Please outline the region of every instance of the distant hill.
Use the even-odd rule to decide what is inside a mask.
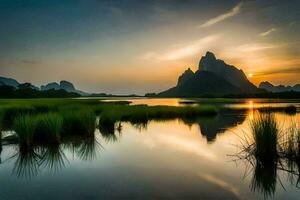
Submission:
[[[291,91],[300,92],[300,84],[297,84],[293,86],[289,86],[279,85],[276,86],[274,85],[269,82],[265,81],[266,82],[261,82],[259,86],[259,88],[264,89],[270,92],[276,92],[274,93],[281,92],[287,92]]]
[[[90,95],[90,94],[76,89],[74,85],[72,83],[65,80],[61,80],[59,84],[55,82],[52,82],[45,85],[42,85],[41,88],[42,91],[50,90],[54,89],[52,90],[61,90],[61,89],[66,91],[68,92],[77,93],[83,96],[87,96]]]
[[[158,96],[175,97],[193,97],[209,95],[216,96],[220,96],[232,94],[251,94],[260,93],[264,91],[258,88],[247,79],[243,71],[238,69],[231,65],[226,64],[223,60],[217,59],[213,53],[207,52],[205,56],[202,56],[199,63],[199,67],[197,71],[193,72],[190,68],[185,71],[179,78],[176,86],[158,94]]]
[[[81,96],[77,93],[68,92],[64,90],[60,89],[61,90],[54,90],[54,89],[43,91],[35,89],[31,84],[27,83],[23,84],[19,84],[22,85],[17,88],[12,86],[6,85],[4,85],[0,86],[0,98],[68,98],[79,97]]]
[[[41,86],[41,88],[38,87],[33,85],[30,83],[21,83],[16,80],[11,78],[7,78],[2,76],[0,76],[0,86],[10,86],[15,88],[18,89],[30,88],[34,90],[39,90],[43,91],[52,90],[63,90],[70,93],[76,93],[82,96],[89,96],[90,94],[77,89],[75,87],[71,82],[63,80],[59,83],[53,82]]]
[[[10,78],[8,78],[0,76],[0,86],[3,85],[11,86],[16,88],[18,87],[20,83],[14,79]]]

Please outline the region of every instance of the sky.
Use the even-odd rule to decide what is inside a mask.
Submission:
[[[274,84],[286,84],[293,85],[300,82],[300,0],[294,0],[226,0],[101,0],[0,0],[0,76],[10,77],[22,82],[30,82],[38,86],[50,82],[64,80],[70,81],[79,89],[89,92],[103,92],[117,94],[143,94],[149,92],[159,92],[175,85],[180,74],[189,67],[197,71],[199,61],[206,51],[211,51],[215,53],[216,57],[243,70],[251,82],[257,85],[262,81],[269,81]]]

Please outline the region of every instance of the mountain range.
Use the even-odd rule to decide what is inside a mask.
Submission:
[[[263,82],[262,81],[259,85],[259,88],[266,90],[269,92],[287,92],[291,91],[300,92],[300,84],[297,84],[293,86],[289,86],[279,85],[276,86],[267,81]]]
[[[227,64],[222,60],[217,58],[213,53],[208,51],[204,56],[202,56],[199,62],[198,69],[194,72],[189,68],[183,72],[179,77],[176,86],[157,94],[153,93],[149,93],[144,96],[176,97],[204,97],[208,96],[212,97],[231,96],[238,96],[243,97],[248,96],[265,97],[269,95],[276,97],[283,92],[300,92],[300,83],[293,86],[287,86],[281,85],[275,86],[268,82],[261,82],[258,88],[249,81],[243,71],[232,65]],[[42,92],[49,91],[61,91],[69,93],[77,94],[81,96],[103,97],[104,96],[117,96],[119,95],[114,95],[102,93],[92,93],[92,94],[76,89],[74,85],[69,81],[63,80],[58,83],[56,82],[52,82],[41,86],[40,88],[35,86],[30,83],[21,83],[14,79],[0,76],[0,86],[9,86],[18,89],[23,89],[30,88],[30,89]],[[132,97],[137,95],[128,95]],[[285,94],[288,96],[291,94]]]
[[[21,88],[29,88],[37,90],[45,91],[52,90],[64,90],[67,92],[72,93],[76,93],[82,96],[87,96],[90,94],[85,92],[84,92],[75,88],[75,87],[71,82],[63,80],[59,83],[53,82],[41,86],[40,88],[31,84],[32,83],[20,83],[16,80],[11,78],[1,77],[0,78],[0,86],[7,85],[5,86],[9,86],[20,89]]]
[[[176,86],[169,89],[158,94],[158,96],[175,97],[193,97],[209,95],[218,96],[233,94],[255,94],[264,92],[264,90],[258,88],[248,80],[246,76],[242,70],[238,69],[234,66],[227,64],[222,60],[216,58],[212,52],[207,52],[205,56],[202,56],[199,62],[198,70],[194,73],[189,67],[179,78]]]

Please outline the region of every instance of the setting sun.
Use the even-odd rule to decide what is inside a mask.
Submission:
[[[252,78],[253,77],[253,73],[249,73],[248,76],[248,78]]]

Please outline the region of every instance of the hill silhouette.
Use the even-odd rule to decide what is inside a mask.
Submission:
[[[270,92],[288,92],[292,91],[296,92],[300,92],[300,84],[297,84],[293,86],[289,86],[279,85],[276,86],[267,81],[263,82],[261,82],[259,86],[259,88],[264,89]]]
[[[158,94],[159,96],[174,97],[192,97],[212,95],[215,96],[220,96],[232,94],[253,94],[260,93],[264,91],[258,88],[248,80],[246,76],[243,71],[238,69],[234,66],[226,64],[223,60],[217,59],[212,52],[207,52],[205,56],[202,56],[199,63],[199,67],[197,71],[193,72],[190,68],[185,71],[179,78],[176,86]]]

